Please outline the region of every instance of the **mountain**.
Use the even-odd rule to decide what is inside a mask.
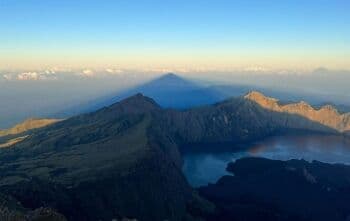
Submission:
[[[172,137],[176,138],[176,141],[179,145],[181,150],[186,150],[196,147],[203,148],[203,144],[213,147],[220,148],[224,146],[232,147],[232,144],[251,142],[268,136],[289,133],[304,133],[308,132],[329,133],[339,133],[335,129],[321,123],[313,121],[302,115],[292,113],[275,111],[263,107],[258,103],[250,99],[246,96],[233,98],[215,104],[181,111],[171,110],[165,110],[163,114],[158,115],[158,121],[161,126],[163,131],[168,131]]]
[[[192,191],[181,172],[179,165],[181,160],[175,145],[171,139],[165,136],[152,125],[152,113],[160,112],[160,107],[151,99],[139,94],[92,113],[77,116],[51,125],[42,130],[38,131],[23,141],[10,148],[4,149],[0,152],[1,165],[0,186],[0,191],[14,197],[22,203],[25,208],[36,209],[44,205],[55,208],[70,220],[110,220],[124,217],[137,218],[141,220],[180,220],[186,216],[186,203],[191,200]]]
[[[17,200],[25,208],[34,210],[44,206],[55,209],[69,220],[110,220],[126,217],[141,220],[197,220],[214,212],[215,206],[196,194],[187,182],[181,171],[182,161],[181,152],[193,149],[200,149],[206,146],[216,150],[235,147],[234,143],[243,143],[282,133],[308,132],[327,133],[339,133],[335,129],[297,114],[272,110],[262,106],[249,96],[233,98],[218,103],[185,110],[166,109],[150,98],[139,93],[111,105],[90,113],[78,115],[36,130],[20,142],[0,150],[0,192]]]
[[[223,177],[215,184],[211,184],[207,186],[199,188],[200,195],[212,201],[217,207],[219,211],[218,215],[210,220],[220,220],[224,221],[233,220],[241,221],[258,220],[299,221],[312,220],[329,221],[327,220],[342,221],[348,220],[350,216],[349,196],[350,192],[350,166],[322,163],[317,161],[309,162],[302,160],[291,160],[285,161],[262,159],[264,158],[243,158],[228,164],[227,171],[235,176],[229,175]]]
[[[292,114],[296,114],[304,117],[312,121],[317,122],[321,124],[337,130],[340,132],[342,132],[350,130],[350,113],[346,113],[340,114],[337,109],[330,105],[321,106],[319,110],[314,108],[306,102],[293,103],[284,105],[280,104],[278,100],[273,98],[267,97],[262,94],[258,92],[251,92],[244,97],[257,103],[264,108],[272,111]]]

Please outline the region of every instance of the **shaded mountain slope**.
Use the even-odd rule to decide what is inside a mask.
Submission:
[[[276,220],[280,221],[285,220],[325,220],[344,221],[350,219],[350,207],[349,203],[350,185],[350,167],[342,165],[333,165],[314,161],[311,163],[301,160],[293,160],[285,161],[271,160],[260,158],[244,158],[229,164],[227,170],[235,175],[233,176],[224,176],[215,184],[211,184],[205,187],[199,188],[200,194],[212,201],[217,205],[220,211],[221,215],[212,220]]]
[[[179,220],[185,216],[186,203],[191,195],[191,190],[187,183],[178,166],[180,160],[176,150],[168,151],[171,146],[163,146],[153,141],[158,140],[156,132],[151,135],[147,134],[152,123],[151,112],[159,110],[159,106],[152,100],[139,94],[121,102],[93,113],[78,116],[55,124],[35,133],[31,137],[11,148],[7,149],[0,153],[1,163],[0,185],[2,191],[14,196],[26,206],[35,208],[44,205],[54,206],[71,220],[109,220],[120,217],[130,217],[145,220],[162,220],[166,219]],[[35,181],[34,176],[40,180]]]

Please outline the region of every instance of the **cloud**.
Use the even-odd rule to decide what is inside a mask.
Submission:
[[[123,70],[119,69],[116,69],[108,68],[104,70],[106,71],[106,72],[110,74],[118,74],[123,73]]]
[[[3,78],[6,80],[12,80],[12,75],[10,74],[3,74]]]
[[[95,75],[94,71],[93,71],[89,69],[84,69],[79,75],[83,76],[84,77],[94,77]]]
[[[41,72],[25,72],[18,74],[17,73],[16,79],[22,81],[30,81],[47,80],[57,80],[57,77],[54,71],[48,70]]]
[[[258,66],[250,66],[252,67],[247,67],[243,69],[244,71],[249,72],[266,72],[271,70],[269,69],[264,67]]]
[[[50,74],[54,74],[57,72],[54,70],[45,70],[45,74],[50,75]]]
[[[17,75],[17,80],[40,80],[40,76],[39,73],[35,72],[23,72],[25,73],[21,73]]]

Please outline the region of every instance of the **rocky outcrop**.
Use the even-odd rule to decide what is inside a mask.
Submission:
[[[340,132],[344,132],[350,129],[350,113],[346,113],[340,114],[333,106],[329,105],[325,105],[318,109],[313,108],[312,106],[307,103],[302,101],[298,103],[285,104],[285,105],[280,104],[278,100],[273,98],[267,97],[260,93],[255,91],[246,94],[245,98],[255,102],[265,108],[272,111],[284,113],[295,114],[306,118],[312,121],[317,122],[321,124],[329,127],[335,129]]]

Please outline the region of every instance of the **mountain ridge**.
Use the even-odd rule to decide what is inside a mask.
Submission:
[[[181,171],[179,156],[171,140],[154,127],[151,134],[152,116],[151,112],[158,111],[158,106],[152,99],[139,94],[91,113],[79,115],[56,123],[37,131],[25,140],[0,151],[0,159],[2,163],[0,170],[4,172],[0,176],[0,191],[8,194],[19,200],[26,208],[35,209],[44,205],[55,208],[70,220],[109,220],[120,217],[130,217],[142,220],[180,220],[187,214],[186,209],[187,201],[191,199],[192,191]],[[25,168],[24,164],[31,165]]]
[[[279,100],[274,98],[267,97],[261,93],[256,91],[252,91],[243,97],[250,100],[258,103],[258,104],[267,109],[279,112],[284,112],[294,114],[298,114],[307,118],[311,120],[333,128],[340,132],[344,132],[350,130],[350,113],[344,113],[340,114],[338,110],[334,107],[330,105],[325,105],[317,109],[313,107],[305,101],[301,101],[297,103],[283,104],[279,104]]]

